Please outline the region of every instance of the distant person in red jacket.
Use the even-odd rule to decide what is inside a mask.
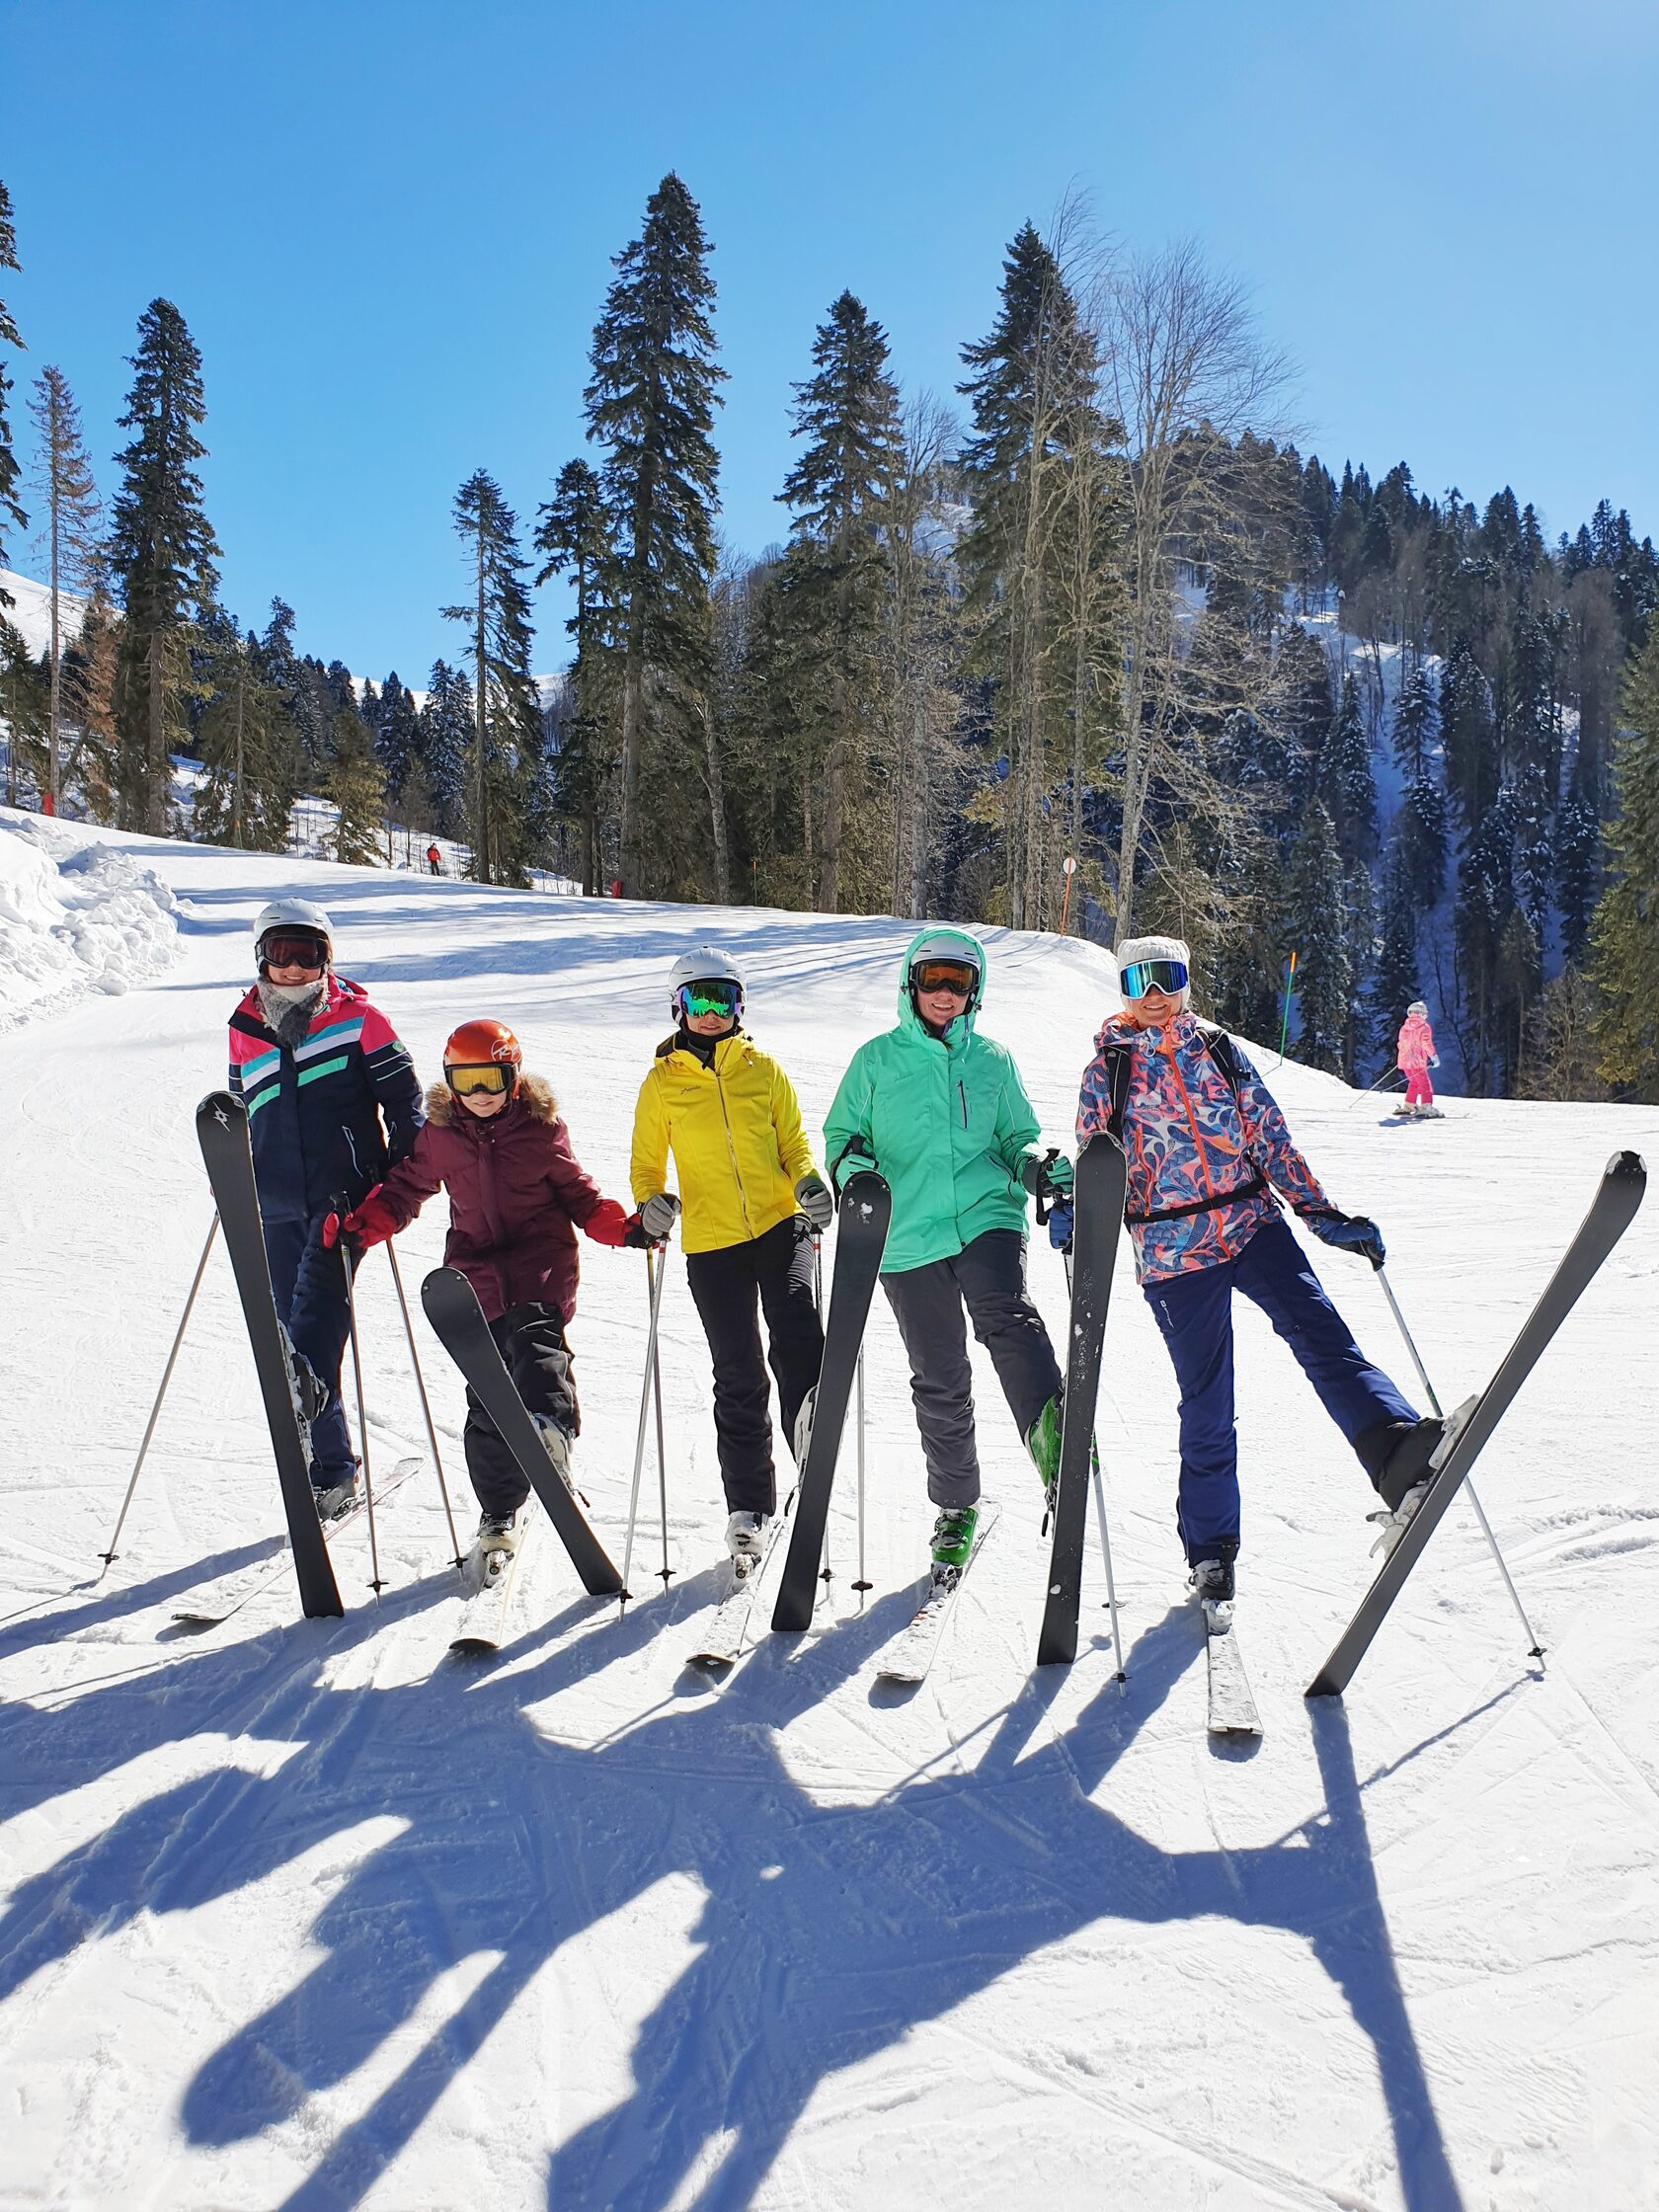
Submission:
[[[435,877],[441,874],[441,856],[440,851],[436,843],[433,842],[428,847],[426,856],[431,874]]]
[[[448,1191],[451,1213],[444,1262],[466,1276],[477,1296],[502,1358],[538,1429],[560,1478],[571,1487],[570,1455],[580,1422],[567,1331],[575,1309],[579,1273],[576,1227],[607,1246],[646,1242],[643,1233],[617,1201],[606,1199],[577,1161],[550,1084],[522,1070],[519,1043],[506,1024],[484,1018],[461,1024],[444,1046],[443,1081],[426,1094],[427,1119],[406,1159],[332,1230],[364,1251],[407,1225],[440,1186]],[[529,1484],[486,1410],[469,1389],[464,1441],[469,1474],[481,1507],[478,1553],[513,1550]]]

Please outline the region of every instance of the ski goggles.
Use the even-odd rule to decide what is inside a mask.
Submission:
[[[736,982],[719,979],[692,982],[679,987],[677,997],[682,1013],[689,1017],[710,1015],[735,1016],[742,1005],[742,988]]]
[[[297,966],[320,971],[327,965],[327,946],[321,938],[309,933],[273,933],[266,936],[260,948],[260,958],[268,968]]]
[[[479,1064],[447,1066],[444,1070],[445,1079],[452,1092],[460,1097],[476,1094],[498,1094],[510,1089],[515,1070],[508,1064]]]
[[[979,973],[972,963],[965,960],[939,959],[926,959],[915,963],[910,972],[910,982],[913,988],[922,993],[945,990],[966,998],[972,997],[979,982]]]
[[[1189,976],[1187,964],[1178,960],[1163,958],[1153,958],[1134,962],[1123,968],[1120,977],[1120,989],[1127,999],[1139,999],[1154,989],[1174,995],[1187,987]]]

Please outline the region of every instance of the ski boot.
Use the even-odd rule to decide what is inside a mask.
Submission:
[[[357,1499],[356,1466],[337,1478],[313,1484],[313,1493],[319,1518],[324,1524],[339,1518],[352,1508]]]
[[[817,1390],[816,1385],[805,1397],[795,1419],[791,1441],[792,1454],[798,1468],[804,1464],[809,1447],[816,1405]]]
[[[1448,1423],[1436,1415],[1410,1423],[1395,1424],[1390,1446],[1374,1481],[1384,1510],[1367,1516],[1381,1531],[1372,1552],[1385,1556],[1392,1551],[1426,1496],[1434,1475],[1433,1460],[1446,1435]]]
[[[307,1432],[328,1406],[330,1394],[328,1385],[294,1345],[285,1324],[278,1322],[278,1329],[289,1371],[296,1414]]]
[[[491,1553],[511,1554],[516,1549],[518,1539],[515,1510],[503,1514],[486,1511],[481,1514],[476,1540],[479,1551],[487,1559]]]
[[[957,1509],[941,1508],[936,1519],[931,1543],[931,1575],[933,1596],[943,1596],[954,1590],[971,1555],[980,1509],[975,1505]]]
[[[532,1417],[550,1461],[564,1487],[574,1498],[577,1494],[571,1464],[572,1439],[568,1430],[553,1415],[537,1414]]]
[[[745,1580],[757,1569],[764,1551],[765,1538],[770,1516],[750,1511],[735,1511],[730,1514],[726,1535],[727,1547],[738,1580]]]
[[[1204,1558],[1191,1563],[1189,1578],[1194,1595],[1202,1604],[1231,1604],[1235,1593],[1234,1548],[1224,1556]]]
[[[1043,1481],[1045,1500],[1044,1532],[1046,1533],[1055,1507],[1058,1487],[1064,1420],[1064,1391],[1057,1391],[1047,1402],[1026,1437],[1026,1446]]]

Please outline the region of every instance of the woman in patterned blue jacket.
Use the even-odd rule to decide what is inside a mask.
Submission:
[[[1385,1374],[1367,1361],[1282,1217],[1276,1190],[1320,1240],[1382,1263],[1383,1241],[1374,1223],[1336,1211],[1294,1144],[1283,1115],[1248,1060],[1224,1033],[1199,1021],[1189,1010],[1188,948],[1179,938],[1128,939],[1118,953],[1125,1010],[1105,1021],[1083,1079],[1076,1126],[1079,1142],[1107,1131],[1124,1146],[1128,1167],[1126,1210],[1141,1283],[1171,1356],[1180,1389],[1180,1466],[1176,1522],[1199,1597],[1230,1600],[1241,1528],[1233,1396],[1231,1296],[1235,1288],[1259,1305],[1302,1366],[1325,1407],[1359,1457],[1396,1529],[1414,1511],[1443,1423],[1420,1418]]]

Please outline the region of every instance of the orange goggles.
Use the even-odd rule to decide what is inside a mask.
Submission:
[[[510,1066],[499,1063],[448,1066],[444,1068],[445,1079],[452,1092],[460,1097],[476,1094],[498,1094],[510,1089],[515,1070]]]
[[[978,982],[978,972],[970,962],[946,959],[930,959],[917,962],[910,972],[910,984],[920,992],[947,990],[965,998],[972,996]]]

